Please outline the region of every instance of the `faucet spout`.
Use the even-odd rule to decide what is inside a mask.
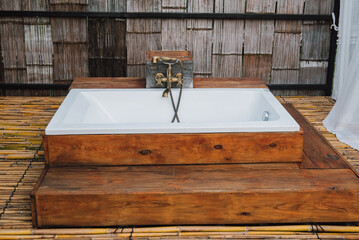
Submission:
[[[163,92],[162,97],[168,98],[168,96],[169,88],[165,88],[167,89]]]

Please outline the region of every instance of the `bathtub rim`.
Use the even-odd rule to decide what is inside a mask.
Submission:
[[[277,113],[280,117],[280,120],[264,121],[222,122],[215,123],[211,122],[203,123],[170,123],[122,124],[107,124],[65,124],[61,122],[64,119],[68,109],[77,96],[83,92],[127,92],[131,91],[140,92],[149,92],[147,91],[159,92],[159,96],[163,92],[163,88],[144,89],[134,88],[127,88],[125,89],[71,89],[49,123],[45,130],[45,135],[81,135],[120,134],[156,134],[195,133],[225,133],[248,132],[291,132],[300,131],[299,125],[268,89],[262,88],[195,88],[185,89],[184,91],[212,92],[217,91],[256,92],[261,94]],[[178,91],[177,88],[172,91]]]

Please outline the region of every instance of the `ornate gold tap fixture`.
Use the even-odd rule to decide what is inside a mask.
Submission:
[[[157,86],[163,86],[163,82],[165,82],[167,83],[167,87],[171,88],[171,83],[173,82],[177,82],[177,86],[183,85],[183,68],[182,64],[180,60],[176,58],[162,57],[155,56],[152,60],[153,63],[158,63],[159,61],[167,65],[168,65],[167,74],[166,78],[162,73],[158,73],[155,75],[156,85]],[[172,65],[173,65],[179,62],[180,62],[181,68],[182,73],[178,73],[173,76],[172,75]],[[172,61],[173,62],[168,62],[168,61]]]
[[[184,74],[182,61],[177,58],[155,56],[152,59],[152,63],[156,63],[160,62],[166,65],[168,65],[166,77],[161,73],[157,73],[155,76],[156,84],[156,86],[163,86],[163,82],[167,83],[166,90],[163,92],[162,97],[168,97],[168,92],[170,95],[171,101],[173,109],[175,114],[172,120],[173,123],[175,119],[179,122],[180,122],[179,118],[177,114],[181,99],[182,94],[183,82],[183,76]],[[180,90],[179,97],[177,102],[177,106],[175,106],[175,105],[171,88],[172,82],[177,82],[177,86],[180,86]],[[172,73],[172,65],[177,64],[175,63],[179,63],[181,67],[181,73],[178,73],[173,76]]]

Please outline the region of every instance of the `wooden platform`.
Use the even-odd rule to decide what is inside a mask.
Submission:
[[[299,164],[297,169],[291,169],[286,165],[277,164],[271,168],[269,163],[265,170],[258,167],[254,169],[246,164],[193,166],[189,165],[176,166],[86,167],[51,168],[45,172],[44,178],[34,190],[32,194],[33,209],[36,213],[34,225],[40,227],[104,226],[125,225],[186,225],[271,223],[330,222],[348,222],[359,221],[359,180],[347,164],[314,128],[296,111],[292,105],[284,105],[304,130],[304,146],[303,153],[305,161]],[[93,214],[101,217],[93,218]]]
[[[294,166],[287,163],[272,165],[271,154],[260,157],[268,160],[266,167],[251,167],[256,164],[198,165],[184,165],[113,167],[86,166],[86,159],[80,156],[75,159],[82,159],[82,167],[52,168],[46,169],[32,193],[33,225],[39,227],[108,226],[121,225],[185,225],[232,224],[322,222],[348,222],[359,221],[359,204],[357,194],[359,190],[359,179],[346,162],[304,118],[291,104],[284,104],[287,109],[297,121],[304,131],[303,161]],[[212,86],[214,83],[223,87],[247,87],[246,82],[259,86],[263,85],[259,79],[195,79],[194,83],[201,82],[201,87]],[[67,166],[73,157],[64,157],[73,150],[69,149],[55,157],[51,155],[54,151],[48,152],[47,158],[56,161],[49,166]],[[112,158],[107,161],[107,155],[103,155],[105,165],[119,165],[125,155],[121,154],[117,160]],[[106,79],[89,79],[81,80],[79,87],[87,87],[86,82],[93,84],[99,81],[106,87]],[[109,87],[119,87],[113,82],[133,82],[133,79],[110,79]],[[76,141],[72,143],[73,136],[61,141],[75,147]],[[196,161],[196,150],[192,149],[194,161],[185,161],[182,163],[205,163]],[[48,149],[49,140],[47,135],[45,147]],[[93,218],[92,215],[100,215],[102,218]],[[249,159],[255,157],[245,152]],[[182,159],[192,160],[191,155]],[[223,163],[212,160],[208,163]],[[110,135],[102,139],[113,139]],[[112,145],[104,141],[99,141],[106,145]],[[110,156],[117,156],[110,151]],[[163,165],[169,162],[158,162]],[[136,165],[130,162],[126,165]],[[133,159],[132,154],[128,159]],[[90,165],[94,162],[89,160]]]
[[[14,187],[26,168],[40,144],[43,130],[62,101],[63,97],[1,97],[0,102],[0,124],[2,131],[0,137],[0,207],[3,207]],[[163,238],[170,239],[197,238],[266,239],[280,238],[291,239],[318,239],[314,232],[318,232],[318,236],[322,239],[358,239],[359,228],[354,224],[348,223],[344,225],[303,225],[227,226],[186,226],[166,227],[134,228],[133,236],[137,238]],[[29,194],[44,167],[43,151],[41,150],[31,168],[26,172],[24,180],[19,186],[4,215],[0,219],[0,238],[44,239],[61,238],[101,239],[128,238],[132,231],[130,227],[125,228],[122,233],[121,228],[115,232],[117,227],[88,229],[84,228],[58,229],[32,229]],[[359,160],[359,152],[338,141],[334,135],[326,131],[321,122],[332,108],[333,102],[330,98],[322,97],[278,97],[281,102],[292,103],[295,107],[325,138],[349,162],[351,167],[358,168]],[[313,166],[310,168],[321,168],[321,166]]]

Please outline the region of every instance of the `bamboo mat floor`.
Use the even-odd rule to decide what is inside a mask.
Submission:
[[[0,239],[51,239],[55,238],[70,239],[106,239],[129,238],[132,232],[132,237],[136,239],[146,239],[150,238],[163,239],[199,239],[203,238],[224,239],[359,239],[359,228],[356,224],[332,225],[291,225],[287,226],[277,225],[270,226],[266,225],[256,226],[185,226],[117,229],[113,228],[97,228],[91,229],[87,228],[59,229],[33,229],[31,222],[30,200],[29,195],[44,166],[43,149],[39,149],[45,127],[63,100],[63,97],[0,97],[0,199]],[[355,169],[359,170],[359,152],[338,141],[334,135],[326,131],[322,122],[333,106],[334,102],[330,97],[298,97],[277,97],[282,102],[292,103],[328,140],[350,163]],[[12,197],[13,191],[17,183],[22,178],[21,182]],[[1,211],[7,202],[8,206],[2,215]],[[29,168],[29,163],[35,156],[35,160]],[[11,201],[7,200],[12,196]]]

